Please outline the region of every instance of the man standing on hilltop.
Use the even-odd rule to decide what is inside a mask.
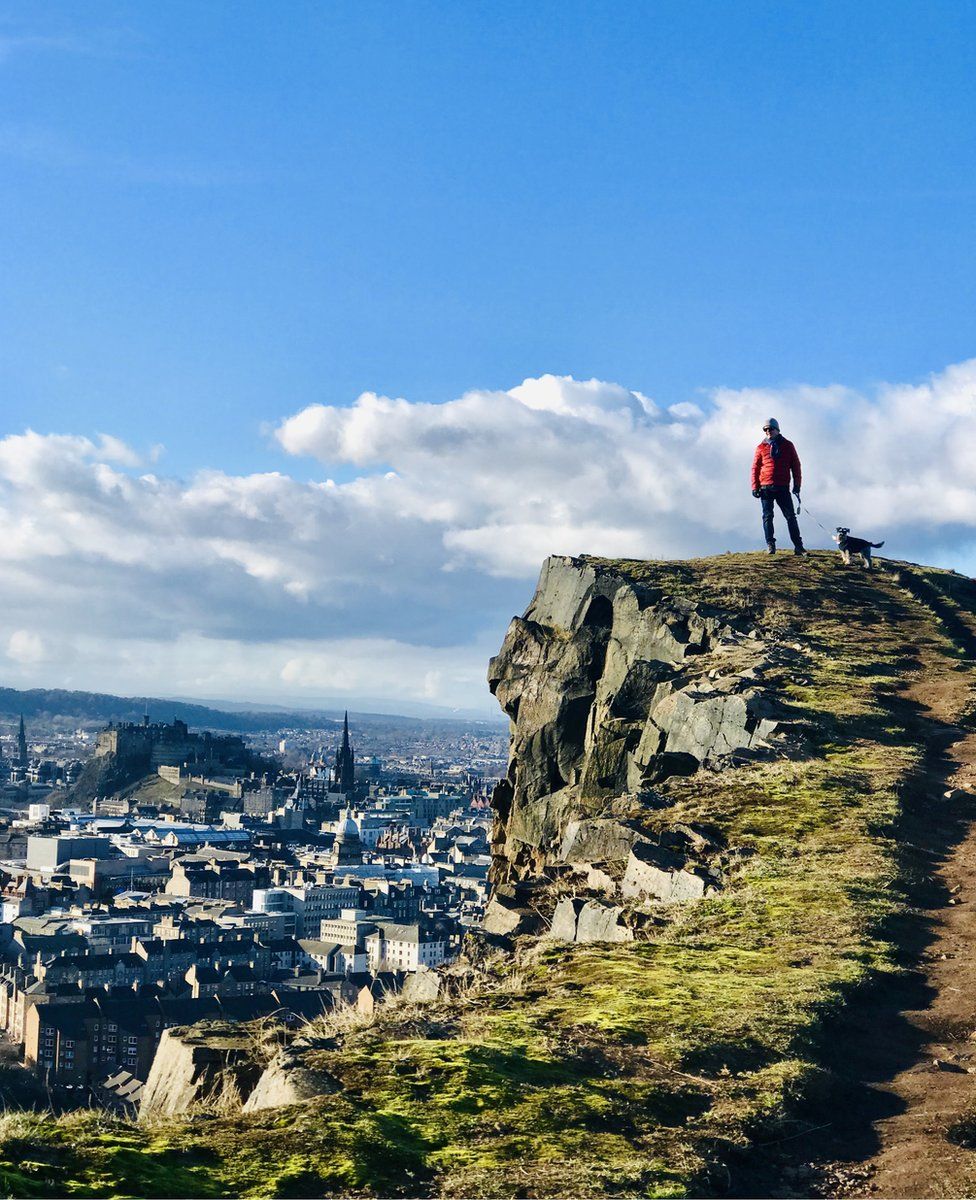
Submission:
[[[801,483],[801,465],[795,446],[781,435],[779,424],[775,418],[769,418],[762,428],[767,437],[756,447],[752,469],[752,496],[761,499],[763,530],[769,555],[776,552],[774,529],[774,503],[778,503],[785,517],[796,556],[805,554],[790,490],[791,475],[793,483],[793,494],[799,499]]]

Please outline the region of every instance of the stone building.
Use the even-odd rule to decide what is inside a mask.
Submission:
[[[29,767],[28,747],[27,743],[25,725],[23,716],[21,713],[19,724],[17,746],[17,754],[16,765],[25,770]]]
[[[446,932],[434,926],[424,923],[400,924],[383,922],[378,925],[375,931],[365,937],[369,968],[373,972],[392,971],[413,972],[422,967],[433,968],[445,961],[448,953],[449,940]]]
[[[331,858],[332,867],[336,869],[345,866],[362,864],[363,858],[363,847],[359,828],[348,809],[341,813]]]
[[[354,755],[349,736],[348,711],[344,717],[342,742],[337,750],[332,775],[332,791],[349,795],[355,788],[355,772]]]
[[[114,723],[98,734],[95,758],[113,755],[124,763],[142,762],[147,770],[156,771],[160,766],[177,767],[188,765],[203,768],[226,767],[245,767],[251,758],[241,737],[234,735],[217,735],[209,732],[191,733],[183,721],[176,719],[170,724],[150,723],[147,715],[141,724],[133,722]]]
[[[165,889],[170,895],[210,899],[227,900],[246,908],[251,908],[256,883],[266,881],[258,878],[258,868],[253,864],[243,865],[236,861],[214,861],[188,864],[178,860],[173,863],[171,875]],[[262,877],[268,873],[263,868]]]

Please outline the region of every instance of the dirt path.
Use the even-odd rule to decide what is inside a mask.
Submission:
[[[936,907],[923,913],[934,938],[921,963],[922,984],[920,998],[932,997],[924,1007],[902,1011],[903,1018],[918,1039],[917,1060],[877,1089],[891,1098],[895,1112],[873,1124],[879,1147],[869,1160],[861,1163],[844,1189],[848,1195],[869,1194],[891,1197],[973,1196],[976,1179],[975,1151],[951,1144],[945,1133],[976,1101],[976,870],[976,823],[971,823],[968,833],[934,874],[939,895]],[[949,749],[955,767],[946,784],[967,792],[976,790],[976,735],[970,734]],[[972,818],[973,801],[963,801]]]
[[[907,921],[901,942],[917,966],[908,978],[877,1003],[852,1014],[838,1040],[833,1070],[840,1083],[831,1097],[822,1131],[813,1130],[800,1154],[806,1161],[787,1169],[779,1196],[976,1197],[976,1151],[949,1142],[947,1132],[964,1113],[976,1111],[976,734],[943,725],[946,748],[935,747],[933,768],[909,808],[905,833],[917,873],[916,910]],[[919,683],[905,695],[919,706],[921,718],[944,722],[948,711],[959,712],[958,699]],[[965,794],[949,801],[942,798],[950,788]]]

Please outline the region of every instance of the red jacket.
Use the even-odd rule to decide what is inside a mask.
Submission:
[[[753,490],[766,486],[789,486],[792,473],[794,491],[801,488],[801,465],[796,449],[792,442],[780,436],[779,456],[773,458],[769,441],[765,440],[758,445],[754,457],[751,477]]]

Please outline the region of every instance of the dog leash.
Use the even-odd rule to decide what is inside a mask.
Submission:
[[[820,522],[809,508],[808,505],[805,510],[806,514],[810,516],[818,527],[826,534],[830,535],[828,531]],[[796,515],[799,515],[801,511],[801,505],[800,498],[798,495],[797,498]]]

